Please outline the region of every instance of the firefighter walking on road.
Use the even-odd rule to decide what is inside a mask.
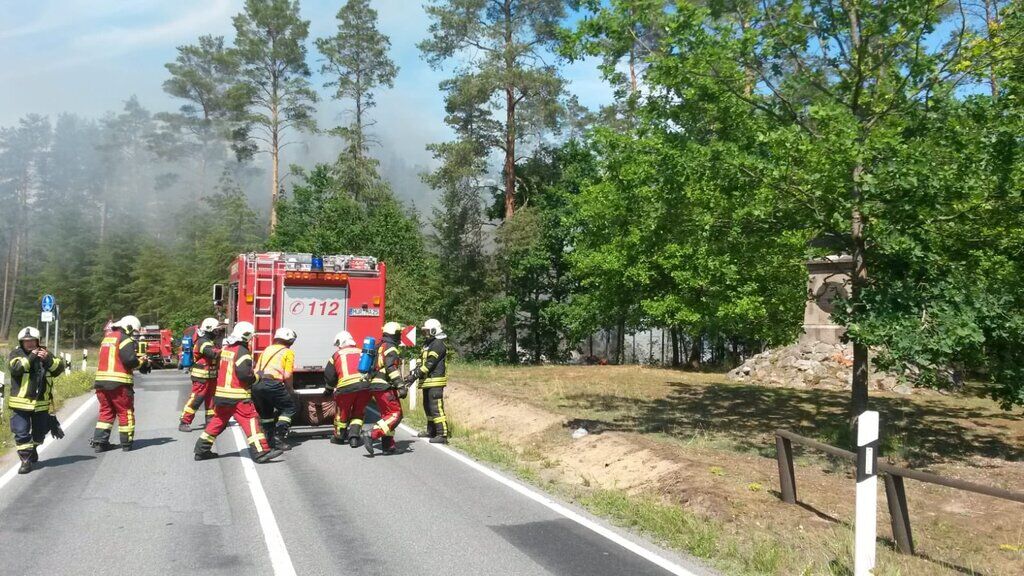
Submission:
[[[208,423],[213,413],[213,397],[216,385],[218,356],[220,352],[214,341],[220,323],[214,318],[205,318],[196,331],[197,340],[193,343],[193,364],[190,370],[192,385],[191,393],[183,409],[179,423],[179,431],[190,432],[192,423],[199,408],[205,405],[205,422]]]
[[[214,400],[214,414],[196,443],[194,450],[195,461],[219,457],[212,450],[215,439],[227,426],[230,419],[234,418],[246,436],[255,463],[265,463],[282,454],[282,450],[270,448],[259,422],[259,417],[251,398],[250,388],[256,380],[251,354],[248,346],[255,330],[251,323],[239,322],[224,343],[220,356]]]
[[[98,366],[94,386],[99,405],[99,414],[92,442],[95,452],[99,453],[115,448],[109,441],[115,419],[118,423],[121,449],[125,451],[131,450],[136,426],[134,406],[134,370],[138,369],[141,374],[149,373],[151,369],[148,358],[143,354],[139,354],[139,347],[135,336],[141,327],[140,319],[130,315],[113,324],[102,341],[98,356]]]
[[[402,419],[402,410],[398,390],[405,387],[401,375],[401,359],[398,352],[401,328],[397,322],[388,322],[383,327],[383,337],[376,350],[376,369],[369,386],[370,395],[377,405],[380,417],[371,430],[363,430],[362,435],[364,446],[370,456],[374,455],[373,440],[380,440],[382,453],[391,455],[397,450],[393,433]]]
[[[364,422],[365,409],[370,399],[369,384],[359,370],[361,349],[357,348],[354,339],[348,331],[342,331],[335,336],[334,345],[338,348],[324,369],[325,385],[324,396],[333,397],[336,405],[336,413],[334,421],[335,432],[330,441],[334,444],[348,444],[353,448],[358,446],[361,441],[361,433]]]
[[[290,451],[291,447],[286,441],[292,421],[298,411],[293,395],[294,352],[291,348],[297,336],[293,330],[282,327],[275,332],[272,344],[263,351],[256,364],[257,381],[252,388],[252,396],[261,420],[261,424],[272,447]]]
[[[10,428],[15,440],[15,447],[21,461],[18,474],[26,474],[32,470],[32,464],[39,461],[37,449],[44,441],[47,433],[51,433],[55,438],[63,438],[64,434],[53,412],[53,379],[65,370],[64,361],[39,345],[39,330],[33,327],[26,327],[18,333],[19,346],[11,351],[8,364],[11,377],[9,404],[12,411]],[[0,389],[0,400],[4,390]],[[0,401],[0,411],[3,405]]]
[[[419,379],[423,397],[423,406],[427,422],[427,430],[419,433],[418,437],[429,437],[431,443],[446,443],[450,433],[444,406],[444,389],[447,383],[446,361],[447,347],[445,341],[447,337],[439,321],[435,319],[428,319],[422,327],[425,337],[425,341],[418,370],[409,374],[406,382],[410,384]]]

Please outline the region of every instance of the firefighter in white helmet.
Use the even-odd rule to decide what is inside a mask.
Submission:
[[[259,423],[256,409],[252,401],[250,389],[256,379],[249,344],[256,330],[251,323],[242,321],[236,324],[232,332],[225,340],[220,356],[214,402],[214,414],[194,446],[194,459],[199,461],[218,457],[212,450],[216,437],[226,428],[231,418],[235,420],[247,438],[253,460],[257,463],[265,463],[282,454],[282,450],[271,448]]]
[[[286,441],[292,421],[298,411],[293,395],[294,352],[290,349],[297,337],[294,331],[283,326],[274,333],[272,344],[263,351],[256,362],[256,372],[257,380],[252,389],[253,397],[263,428],[272,447],[290,451],[291,447]]]
[[[383,336],[376,350],[375,371],[369,386],[370,395],[374,400],[381,417],[371,430],[363,429],[362,434],[363,444],[370,456],[374,455],[373,441],[380,440],[382,453],[391,454],[397,451],[393,433],[402,419],[402,409],[398,391],[405,387],[401,377],[401,359],[398,352],[400,341],[401,326],[396,322],[388,322],[383,327]]]
[[[332,444],[348,444],[353,448],[358,446],[361,441],[361,433],[364,422],[365,409],[370,399],[369,383],[359,369],[361,350],[349,332],[343,330],[334,337],[336,351],[328,362],[324,370],[325,386],[324,396],[333,397],[336,405],[336,413],[334,421],[335,432],[331,439]]]
[[[102,341],[98,356],[98,365],[94,386],[99,405],[99,413],[92,444],[96,452],[103,452],[116,447],[109,442],[115,417],[118,423],[121,449],[125,451],[131,450],[135,432],[134,381],[134,369],[145,374],[151,370],[149,360],[145,354],[140,354],[136,337],[141,327],[138,317],[128,315],[113,323]]]
[[[193,345],[194,360],[190,372],[192,387],[190,395],[183,409],[179,419],[179,430],[183,432],[189,432],[197,411],[200,407],[205,405],[205,422],[209,421],[213,413],[213,396],[216,388],[217,368],[217,362],[220,351],[215,342],[216,333],[219,327],[219,322],[214,318],[210,317],[203,320],[196,331],[196,340]]]
[[[449,436],[449,428],[444,407],[444,389],[448,381],[446,369],[447,337],[439,321],[435,319],[427,319],[421,329],[426,339],[421,354],[421,361],[417,371],[409,373],[407,380],[409,384],[419,379],[423,397],[423,406],[427,421],[427,429],[417,436],[430,438],[430,443],[446,443]]]
[[[8,366],[11,375],[10,392],[10,407],[12,411],[10,426],[15,442],[15,448],[21,461],[18,474],[26,474],[32,470],[32,464],[39,460],[37,447],[43,443],[48,432],[56,438],[63,438],[63,432],[53,412],[53,379],[64,371],[65,365],[61,358],[53,355],[39,343],[40,332],[34,327],[26,327],[18,333],[19,346],[13,349],[9,355]],[[0,401],[4,392],[0,388]],[[0,402],[0,411],[4,405]]]

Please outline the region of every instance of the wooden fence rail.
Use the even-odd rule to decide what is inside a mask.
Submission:
[[[884,475],[887,502],[891,520],[892,531],[897,548],[901,553],[914,554],[914,547],[904,482],[906,478],[997,498],[1024,503],[1024,493],[1016,492],[925,472],[894,466],[880,461],[877,467],[879,473]],[[781,497],[784,502],[795,504],[797,500],[796,482],[792,444],[797,443],[844,460],[856,462],[856,454],[782,429],[775,431]]]

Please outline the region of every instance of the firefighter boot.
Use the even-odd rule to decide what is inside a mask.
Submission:
[[[30,452],[29,457],[29,461],[32,463],[36,463],[39,461],[39,457],[38,452],[36,447],[33,447]]]
[[[429,441],[430,443],[441,444],[447,444],[448,440],[446,436],[442,435],[436,435],[438,436],[431,437]]]
[[[102,453],[111,450],[117,447],[109,442],[99,442],[94,440],[91,443],[95,453]]]
[[[369,432],[365,430],[363,430],[360,435],[360,438],[363,445],[370,457],[374,457],[373,439]]]
[[[198,438],[194,448],[194,460],[199,461],[216,458],[220,455],[212,451],[213,443],[202,438]]]
[[[363,444],[364,442],[362,434],[362,425],[358,424],[350,424],[346,432],[349,445],[352,448],[356,448]]]
[[[347,430],[341,430],[340,434],[336,433],[332,435],[330,441],[332,444],[341,445],[347,444],[349,441],[348,434]]]
[[[254,458],[254,461],[259,464],[266,463],[282,455],[284,451],[274,448],[270,450],[259,455]]]
[[[181,432],[187,432],[185,433],[191,432],[191,426],[188,424],[182,421],[179,422],[178,430]]]
[[[268,440],[271,446],[276,449],[282,451],[287,451],[292,449],[291,445],[285,441],[289,431],[287,426],[278,425],[274,432]]]
[[[32,471],[32,465],[30,457],[30,451],[26,450],[22,450],[18,452],[21,462],[20,466],[18,470],[18,474],[26,474]]]
[[[418,438],[432,438],[436,436],[436,425],[432,422],[428,421],[426,430],[418,432],[417,435]]]
[[[385,436],[381,438],[381,445],[382,453],[386,455],[390,455],[395,453],[397,449],[396,441],[393,436]]]

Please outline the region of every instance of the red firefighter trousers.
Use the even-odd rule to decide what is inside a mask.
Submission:
[[[216,387],[216,379],[193,379],[191,391],[190,395],[184,407],[180,418],[181,422],[188,424],[192,423],[199,408],[205,404],[206,414],[206,419],[208,422],[213,415],[213,397]]]
[[[340,437],[345,429],[349,429],[350,434],[358,435],[364,423],[365,409],[370,399],[370,393],[367,389],[360,391],[335,394],[334,399],[337,408],[334,422],[336,434]]]
[[[207,424],[200,440],[212,444],[214,440],[227,426],[230,419],[234,418],[244,433],[251,448],[257,453],[267,452],[270,448],[259,422],[259,416],[254,405],[251,400],[245,400],[232,404],[214,404],[214,414]]]
[[[133,441],[135,428],[134,403],[134,392],[131,385],[122,385],[109,390],[100,388],[95,390],[99,406],[99,412],[94,437],[94,443],[104,444],[109,442],[115,418],[117,419],[121,443],[130,445]]]
[[[390,389],[381,391],[371,391],[370,394],[374,400],[380,413],[380,418],[373,428],[371,435],[372,439],[376,440],[385,437],[392,437],[396,428],[402,419],[402,409],[400,401],[395,390]]]

